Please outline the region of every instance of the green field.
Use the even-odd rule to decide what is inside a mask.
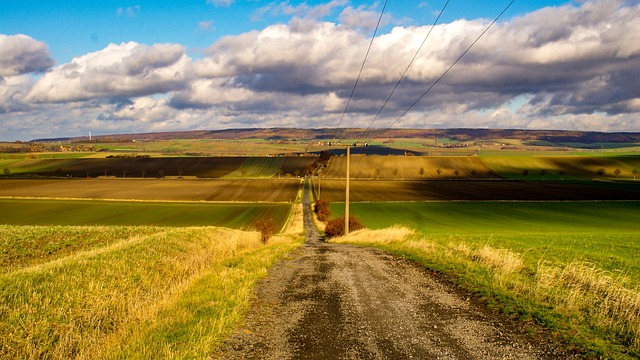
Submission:
[[[592,262],[607,270],[624,270],[634,274],[633,282],[640,286],[640,265],[637,261],[640,256],[640,224],[637,217],[640,212],[640,202],[438,202],[352,203],[350,213],[359,217],[369,229],[379,229],[400,225],[414,229],[434,239],[445,242],[455,239],[477,245],[485,244],[498,248],[508,248],[522,254],[533,263],[542,260],[561,262],[584,260]],[[333,216],[344,216],[344,203],[332,203],[331,208]]]
[[[252,227],[254,222],[261,217],[268,216],[273,218],[280,228],[284,225],[290,212],[291,206],[287,204],[256,204],[248,203],[242,204],[190,203],[118,201],[18,199],[0,199],[0,205],[3,209],[0,215],[0,224],[21,225],[149,225],[179,227],[184,226],[221,226],[240,229]]]

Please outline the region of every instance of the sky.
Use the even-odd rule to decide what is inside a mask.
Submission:
[[[507,8],[510,0],[388,1],[376,37],[371,39],[385,2],[346,0],[287,1],[233,0],[132,0],[128,1],[56,0],[0,0],[0,141],[124,133],[261,127],[346,128],[500,128],[611,131],[640,131],[640,0],[517,0]],[[494,25],[490,24],[504,9],[508,8]]]

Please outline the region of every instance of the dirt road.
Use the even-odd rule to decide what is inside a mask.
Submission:
[[[514,323],[477,305],[469,296],[460,290],[444,283],[412,263],[372,249],[322,243],[313,223],[307,201],[305,208],[305,220],[308,239],[306,245],[289,259],[278,264],[256,290],[256,298],[245,322],[223,345],[214,358],[227,359],[531,359],[568,357],[551,345],[530,337]]]

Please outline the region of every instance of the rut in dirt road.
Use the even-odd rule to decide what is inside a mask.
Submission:
[[[308,184],[306,184],[304,202],[305,224],[308,241],[291,259],[280,262],[257,287],[255,299],[244,323],[223,345],[215,357],[222,359],[505,359],[532,359],[565,357],[550,345],[534,344],[510,322],[473,305],[467,296],[438,281],[412,263],[373,249],[323,243],[313,221],[308,199]]]

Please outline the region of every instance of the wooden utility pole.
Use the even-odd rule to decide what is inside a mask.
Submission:
[[[349,234],[349,204],[350,182],[350,147],[351,146],[347,145],[346,150],[346,184],[345,207],[345,236]]]

